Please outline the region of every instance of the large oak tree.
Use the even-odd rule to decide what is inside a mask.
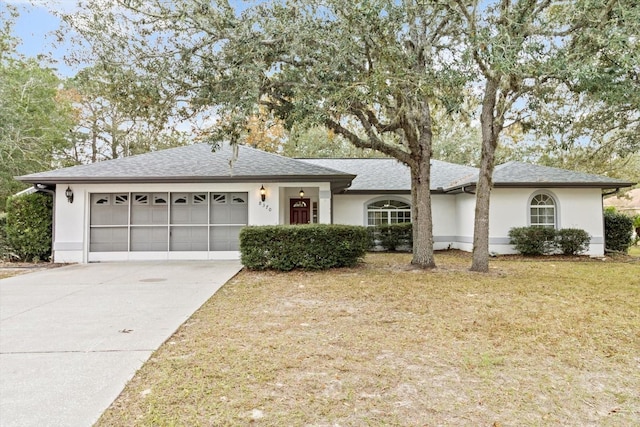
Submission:
[[[628,107],[625,121],[609,121],[612,128],[619,122],[628,136],[629,124],[637,123],[637,103],[623,101],[620,89],[626,81],[637,79],[637,54],[626,54],[628,48],[637,53],[638,6],[634,0],[378,0],[349,2],[336,0],[293,0],[258,3],[240,12],[224,0],[177,2],[126,0],[115,5],[105,0],[88,0],[86,13],[67,17],[67,21],[82,35],[100,61],[150,75],[164,93],[176,97],[185,117],[213,113],[223,118],[210,134],[211,140],[237,142],[247,133],[247,120],[265,107],[289,128],[322,125],[351,142],[355,147],[379,151],[408,165],[411,169],[414,231],[414,265],[434,267],[429,183],[435,112],[479,114],[481,129],[480,171],[477,188],[472,270],[488,271],[490,198],[496,149],[506,128],[540,127],[546,118],[540,106],[550,102],[554,93],[567,92],[566,102],[588,99],[598,104],[603,112],[616,112]]]
[[[68,21],[82,35],[102,61],[129,67],[153,75],[160,88],[183,99],[182,113],[192,116],[213,110],[225,119],[209,134],[214,141],[228,140],[236,144],[247,130],[247,119],[265,107],[283,122],[287,128],[322,125],[345,138],[358,148],[372,149],[393,157],[410,167],[414,232],[413,264],[425,268],[434,267],[430,188],[430,167],[432,136],[432,110],[437,104],[452,109],[459,101],[465,79],[460,78],[460,71],[450,67],[456,48],[452,40],[458,23],[447,5],[436,1],[371,1],[361,2],[296,0],[260,3],[242,12],[235,11],[226,1],[207,2],[192,0],[174,3],[129,0],[116,6],[104,1],[88,1],[88,14],[67,17]]]

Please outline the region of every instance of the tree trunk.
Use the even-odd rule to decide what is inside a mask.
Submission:
[[[413,258],[410,264],[426,269],[431,269],[436,267],[433,249],[433,240],[432,217],[430,187],[430,156],[427,156],[425,160],[418,161],[411,165],[412,214],[413,234]]]
[[[498,134],[495,124],[495,109],[499,82],[489,78],[485,86],[485,92],[482,105],[481,121],[482,139],[481,162],[476,192],[476,201],[474,225],[473,249],[471,271],[489,272],[489,238],[490,196],[493,183],[492,179],[495,160],[495,151],[497,146]]]

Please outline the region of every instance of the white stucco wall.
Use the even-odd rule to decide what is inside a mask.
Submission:
[[[358,225],[367,225],[367,205],[375,201],[383,199],[389,199],[400,200],[411,204],[411,196],[407,194],[343,194],[341,195],[334,195],[333,204],[333,222],[337,224]],[[456,217],[451,213],[455,213],[455,198],[449,195],[441,195],[437,194],[432,196],[432,209],[434,233],[434,247],[437,249],[445,249],[455,244],[455,237],[457,234]]]
[[[454,214],[457,227],[456,243],[454,244],[454,248],[470,252],[473,247],[474,218],[475,214],[475,195],[466,193],[465,193],[455,195],[455,212]]]
[[[383,199],[396,199],[410,203],[410,194],[336,194],[331,201],[330,183],[295,182],[291,183],[152,184],[69,184],[74,194],[74,203],[68,203],[64,194],[67,184],[58,184],[55,201],[54,262],[60,263],[86,262],[100,260],[157,259],[226,259],[239,257],[239,252],[121,252],[89,254],[89,233],[90,193],[147,192],[248,192],[248,224],[253,225],[266,225],[287,224],[289,220],[289,198],[297,198],[300,188],[304,188],[305,196],[318,203],[318,222],[355,225],[367,225],[366,206],[371,202]],[[586,230],[592,238],[588,255],[601,256],[604,252],[602,202],[600,189],[494,189],[492,193],[490,223],[490,251],[497,253],[514,253],[513,247],[509,243],[508,232],[510,228],[528,225],[529,202],[534,194],[543,191],[553,196],[557,203],[558,228],[580,228]],[[432,196],[432,206],[434,233],[434,244],[436,249],[454,248],[468,251],[472,251],[473,225],[476,196],[469,194],[446,195],[436,194]],[[266,188],[266,202],[260,200],[260,185]]]
[[[273,225],[285,223],[284,219],[288,218],[288,202],[287,195],[290,190],[297,196],[300,188],[304,188],[319,204],[319,222],[329,223],[331,217],[330,202],[326,197],[330,190],[330,183],[322,183],[296,182],[298,183],[241,183],[155,184],[58,184],[55,201],[54,262],[61,263],[81,263],[93,261],[128,260],[197,259],[239,259],[239,251],[199,252],[117,252],[94,254],[89,254],[89,233],[90,193],[161,192],[248,192],[248,224],[253,225]],[[68,185],[74,193],[74,203],[68,203],[64,193]],[[266,200],[262,202],[260,196],[261,184],[266,188]]]
[[[529,204],[532,197],[541,192],[551,195],[556,202],[557,228],[578,228],[587,231],[591,237],[590,247],[587,254],[593,256],[602,256],[604,252],[604,235],[602,198],[600,189],[560,188],[527,188],[523,189],[494,189],[492,193],[490,223],[490,251],[498,253],[516,253],[509,243],[508,232],[511,227],[529,226]]]

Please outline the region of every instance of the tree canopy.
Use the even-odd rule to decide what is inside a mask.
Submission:
[[[640,6],[635,0],[412,0],[392,1],[292,0],[255,3],[240,12],[224,0],[171,2],[128,0],[115,3],[105,0],[88,0],[84,12],[64,17],[91,47],[90,56],[113,69],[123,69],[150,78],[160,99],[172,98],[182,117],[217,117],[204,135],[214,143],[224,140],[239,143],[256,124],[251,122],[263,109],[289,129],[306,130],[322,125],[360,149],[371,149],[397,159],[411,167],[414,232],[414,264],[424,267],[434,267],[430,201],[430,159],[435,146],[438,156],[452,156],[462,145],[434,144],[434,138],[456,138],[455,128],[447,133],[446,126],[458,117],[481,124],[476,149],[461,157],[480,166],[476,203],[473,270],[487,271],[491,178],[501,137],[526,141],[525,135],[545,135],[563,149],[588,146],[587,138],[603,153],[608,145],[612,156],[629,156],[637,151],[638,100],[637,89]]]
[[[68,146],[68,134],[73,125],[71,105],[59,96],[61,81],[52,69],[43,67],[34,59],[25,58],[17,54],[15,50],[19,41],[10,35],[14,14],[8,11],[9,15],[3,17],[4,25],[0,33],[0,209],[4,209],[6,197],[25,187],[14,180],[14,176],[52,168],[58,165],[61,154]]]

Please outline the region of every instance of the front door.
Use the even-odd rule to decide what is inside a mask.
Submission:
[[[308,224],[310,221],[310,199],[290,199],[290,224]]]

